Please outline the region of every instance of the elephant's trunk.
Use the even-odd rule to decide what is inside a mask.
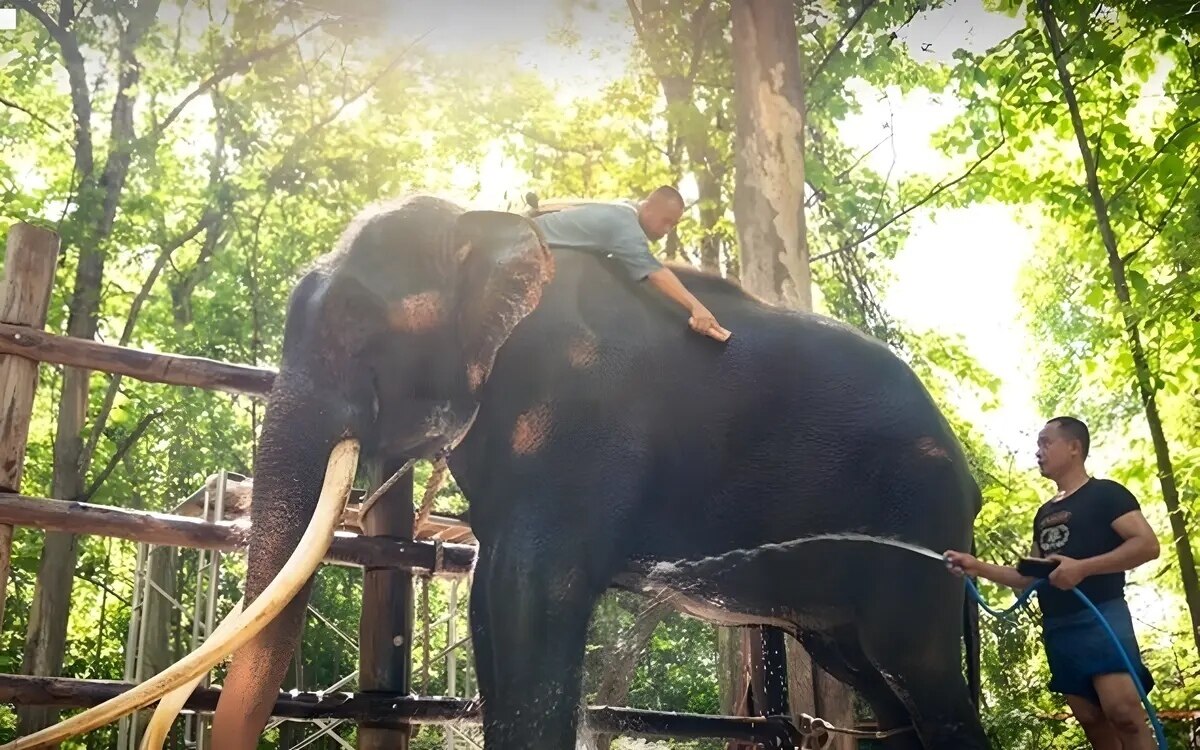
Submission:
[[[334,444],[348,432],[347,411],[311,387],[295,388],[283,383],[276,386],[266,415],[255,465],[245,599],[248,606],[278,574],[298,542],[313,513],[322,483],[325,460]],[[214,717],[212,746],[226,750],[253,750],[274,705],[290,659],[298,643],[312,583],[311,577],[291,602],[261,632],[234,655]]]

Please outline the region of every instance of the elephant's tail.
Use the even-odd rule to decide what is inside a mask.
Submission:
[[[981,695],[981,672],[980,655],[979,606],[975,599],[964,591],[963,633],[966,655],[966,669],[968,686],[977,710],[980,705]],[[976,555],[976,545],[973,538],[971,546],[971,554]]]

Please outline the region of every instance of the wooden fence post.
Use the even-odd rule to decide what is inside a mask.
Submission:
[[[18,221],[8,232],[4,274],[0,281],[0,322],[40,329],[45,326],[60,245],[59,235],[52,231]],[[38,373],[38,362],[15,356],[0,354],[0,491],[19,493]],[[12,526],[4,524],[0,526],[0,628],[2,628],[11,558]]]
[[[361,692],[381,691],[407,693],[411,688],[411,645],[413,629],[413,589],[411,572],[389,568],[366,567],[363,576],[363,598],[360,619],[360,649],[359,684]],[[360,521],[365,535],[390,537],[397,540],[411,540],[414,534],[413,478],[411,470],[374,504]],[[358,725],[358,750],[408,750],[410,737],[410,727],[378,726],[365,722]],[[382,466],[383,470],[371,485],[376,488],[394,472],[396,467]]]

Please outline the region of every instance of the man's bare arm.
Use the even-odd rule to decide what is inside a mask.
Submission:
[[[1135,510],[1122,515],[1112,523],[1112,527],[1125,541],[1115,549],[1104,554],[1081,560],[1089,576],[1128,571],[1157,558],[1160,553],[1160,544],[1153,530],[1141,512]]]
[[[983,578],[1019,591],[1024,590],[1034,583],[1035,579],[1023,575],[1014,568],[987,563],[969,554],[952,550],[944,553],[953,572],[960,574],[965,574]]]
[[[712,314],[683,284],[669,268],[662,267],[649,274],[647,278],[657,289],[688,311],[690,315],[689,325],[695,330],[723,342],[730,338],[731,332],[721,327]]]

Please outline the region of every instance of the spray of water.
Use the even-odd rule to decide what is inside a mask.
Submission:
[[[908,551],[940,562],[944,561],[943,555],[925,547],[898,539],[851,532],[838,532],[806,536],[783,542],[766,544],[733,550],[716,555],[690,560],[685,559],[657,563],[650,568],[647,576],[651,579],[674,578],[706,568],[719,567],[731,567],[745,563],[761,554],[784,551],[806,544],[820,542],[857,542],[888,546]]]

